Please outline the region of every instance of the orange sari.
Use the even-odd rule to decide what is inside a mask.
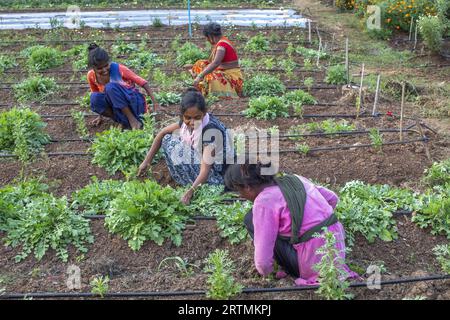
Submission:
[[[243,81],[243,76],[240,68],[224,69],[217,68],[212,72],[208,74],[204,77],[203,81],[199,83],[198,88],[202,93],[205,96],[212,94],[220,98],[237,98],[242,95]],[[226,42],[229,45],[234,48],[232,42],[225,37],[222,37],[219,41],[213,48],[210,56],[208,60],[199,60],[193,65],[192,70],[194,74],[198,75],[213,61],[217,50],[218,44],[222,41]]]

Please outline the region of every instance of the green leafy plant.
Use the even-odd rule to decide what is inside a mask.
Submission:
[[[349,274],[342,268],[345,262],[340,257],[338,249],[336,247],[336,239],[333,233],[327,230],[320,235],[315,236],[324,240],[324,245],[316,250],[316,254],[321,255],[321,260],[313,267],[319,274],[318,281],[320,286],[316,293],[320,296],[328,300],[341,300],[350,299],[354,296],[345,292],[349,286],[349,282],[345,280]]]
[[[210,254],[206,260],[206,265],[204,269],[205,272],[210,274],[207,280],[208,288],[206,297],[218,300],[228,299],[238,294],[242,291],[243,286],[235,282],[232,274],[234,271],[233,263],[229,256],[228,251],[216,249],[213,253]]]
[[[19,102],[35,101],[35,102],[43,100],[49,96],[55,93],[58,87],[54,78],[43,77],[39,76],[32,76],[13,86],[14,92],[16,97]]]
[[[179,104],[181,101],[181,94],[170,92],[157,92],[159,93],[154,93],[155,98],[160,106],[164,106],[175,105]]]
[[[171,89],[174,85],[175,81],[175,79],[169,76],[158,68],[155,68],[152,75],[153,82],[159,86],[162,90],[167,90]]]
[[[120,40],[117,43],[112,46],[111,51],[114,56],[127,55],[128,55],[137,51],[138,49],[137,45],[133,43],[128,43],[124,41]]]
[[[288,117],[288,105],[284,102],[282,98],[278,97],[264,96],[256,98],[251,98],[249,102],[249,106],[244,112],[245,116],[250,117],[254,117],[258,119],[263,119],[265,120],[274,119],[278,117]]]
[[[373,145],[378,149],[381,150],[382,146],[383,146],[383,138],[381,133],[380,135],[379,129],[375,128],[371,128],[369,131],[369,136],[371,140]]]
[[[243,90],[245,95],[251,97],[268,96],[272,96],[282,94],[287,90],[284,85],[280,79],[274,76],[263,74],[258,74],[244,82],[244,86]]]
[[[433,248],[433,252],[441,266],[442,269],[445,273],[450,274],[450,247],[449,243],[444,245],[437,245],[437,246]]]
[[[322,59],[327,58],[327,54],[325,52],[321,51],[320,50],[320,54],[318,50],[302,47],[304,46],[299,46],[295,48],[296,53],[300,54],[305,59],[317,59],[318,54],[319,56],[319,58]]]
[[[180,246],[182,239],[181,233],[184,228],[187,217],[186,207],[180,201],[179,195],[175,190],[170,187],[162,187],[153,181],[148,180],[142,183],[138,181],[130,181],[123,184],[122,192],[110,203],[110,207],[106,215],[105,224],[110,232],[120,235],[123,239],[128,241],[130,248],[135,251],[139,250],[146,240],[150,240],[161,246],[165,239],[170,239],[175,245]]]
[[[349,123],[345,119],[338,121],[332,119],[328,119],[323,121],[317,122],[311,122],[295,126],[289,129],[289,134],[296,135],[308,133],[325,133],[332,134],[340,132],[345,132],[352,131],[356,129],[355,125]],[[297,137],[292,137],[292,139],[297,139]]]
[[[397,231],[396,222],[393,217],[393,212],[400,210],[408,210],[415,211],[421,208],[421,204],[416,194],[408,190],[391,187],[387,185],[367,185],[360,181],[350,181],[339,191],[340,200],[336,208],[336,214],[346,229],[346,236],[349,246],[353,245],[355,233],[360,232],[371,244],[377,237],[384,241],[391,241],[397,238]]]
[[[437,186],[441,185],[450,184],[450,158],[439,162],[434,162],[431,167],[425,170],[424,182],[430,186]]]
[[[286,53],[289,57],[293,57],[291,56],[296,52],[295,49],[295,48],[291,42],[289,42],[286,49]]]
[[[205,59],[209,58],[207,53],[202,51],[198,46],[192,43],[188,42],[186,42],[181,48],[177,48],[176,65],[180,67],[181,67],[188,64],[193,64],[198,60]]]
[[[129,57],[126,61],[126,65],[137,73],[141,73],[147,76],[156,66],[160,66],[164,64],[165,60],[154,53],[147,51],[138,51]]]
[[[74,121],[76,125],[76,130],[79,135],[80,138],[88,138],[89,136],[89,132],[86,126],[85,120],[85,116],[84,112],[72,110],[71,112],[71,116]]]
[[[296,115],[302,116],[303,112],[303,105],[312,105],[317,103],[316,99],[310,94],[302,90],[293,90],[295,91],[290,91],[286,93],[283,97],[283,101],[290,106],[292,106]]]
[[[307,155],[310,151],[310,146],[305,143],[301,144],[300,144],[296,146],[297,151],[305,155]]]
[[[160,18],[156,17],[152,20],[152,26],[156,28],[160,28],[164,25],[163,24]]]
[[[33,252],[36,259],[40,261],[49,248],[55,250],[58,256],[62,261],[66,262],[69,256],[68,249],[69,245],[73,245],[79,251],[84,253],[87,252],[86,244],[93,243],[93,238],[89,226],[89,221],[73,212],[69,207],[66,197],[56,198],[50,194],[43,194],[29,202],[19,210],[17,218],[8,220],[6,228],[7,232],[5,244],[14,247],[21,246],[21,252],[15,257],[16,263],[24,260],[29,254]]]
[[[275,58],[273,57],[267,57],[261,60],[263,61],[261,61],[262,65],[267,69],[271,69],[274,68],[275,64]]]
[[[430,227],[433,235],[443,234],[450,240],[450,183],[446,184],[441,186],[436,186],[432,189],[427,191],[421,198],[421,207],[413,216],[412,221],[422,228],[426,228]]]
[[[441,50],[443,39],[443,33],[445,29],[445,25],[438,16],[421,16],[418,21],[419,30],[420,34],[423,38],[426,45],[430,50],[434,52],[438,52]]]
[[[196,189],[190,204],[185,208],[193,215],[212,216],[216,216],[222,209],[222,202],[226,197],[224,194],[224,185],[211,185],[205,184]],[[180,195],[186,191],[188,187],[180,188]]]
[[[237,201],[230,205],[222,205],[216,214],[217,220],[217,224],[221,232],[221,236],[227,238],[231,244],[237,244],[247,239],[248,233],[246,229],[243,221],[245,216],[252,207],[252,204],[249,202],[243,202]]]
[[[40,71],[59,66],[64,63],[64,54],[60,50],[53,48],[43,46],[39,45],[36,45],[21,51],[21,56],[27,58],[27,64],[28,68],[32,71]]]
[[[22,161],[28,161],[35,155],[43,151],[44,145],[50,143],[50,137],[45,133],[44,129],[46,125],[37,113],[28,108],[14,108],[8,111],[0,113],[0,150],[10,152],[18,157]]]
[[[119,171],[125,173],[139,166],[144,159],[149,147],[152,144],[154,131],[154,118],[150,115],[146,115],[144,121],[144,130],[130,130],[122,131],[116,128],[112,128],[101,133],[97,133],[96,137],[90,149],[93,153],[92,163],[96,164],[105,169],[111,176]]]
[[[107,180],[99,181],[97,177],[93,176],[90,184],[75,192],[71,195],[72,203],[72,207],[76,210],[80,210],[83,214],[88,215],[106,214],[107,211],[110,207],[110,203],[121,193],[123,182],[119,180]]]
[[[94,294],[98,295],[102,298],[104,298],[104,295],[108,292],[109,288],[109,282],[110,280],[108,276],[99,276],[101,277],[96,277],[90,281],[91,289],[91,293]]]
[[[333,84],[337,85],[344,84],[347,82],[346,71],[345,65],[336,65],[328,68],[326,78],[325,77],[325,82],[329,84]]]
[[[15,59],[13,57],[4,55],[0,55],[0,75],[4,73],[4,71],[5,71],[12,68],[17,67],[17,63]]]
[[[284,71],[286,75],[289,79],[293,78],[294,74],[294,70],[296,69],[297,65],[297,63],[293,60],[289,58],[290,59],[283,59],[278,62],[279,67]]]
[[[304,85],[307,89],[309,93],[310,92],[312,88],[312,87],[314,84],[314,79],[311,77],[309,77],[304,80]]]
[[[83,96],[76,99],[76,102],[79,103],[80,107],[82,107],[84,109],[89,109],[90,111],[90,98],[91,94],[90,92],[86,92]]]
[[[305,71],[312,71],[314,68],[314,66],[311,60],[311,59],[306,58],[303,62],[303,66]]]
[[[254,53],[269,51],[269,42],[265,36],[261,34],[259,34],[249,39],[246,44],[244,50],[247,51]]]
[[[0,189],[0,231],[7,231],[7,224],[9,219],[16,220],[18,219],[20,211],[29,203],[34,199],[42,196],[48,192],[49,186],[36,179],[31,179],[22,181],[14,185],[9,185]]]
[[[168,267],[170,266],[170,262],[174,262],[173,263],[177,271],[184,277],[188,277],[192,276],[194,272],[194,268],[199,268],[197,265],[189,263],[182,258],[178,256],[174,256],[176,257],[168,257],[162,260],[159,265],[158,267],[158,271],[160,271],[163,266]]]

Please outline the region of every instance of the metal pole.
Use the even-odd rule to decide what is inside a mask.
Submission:
[[[188,16],[189,32],[189,37],[193,38],[192,37],[192,32],[191,15],[191,9],[190,0],[188,0],[188,4],[187,2],[188,8]]]

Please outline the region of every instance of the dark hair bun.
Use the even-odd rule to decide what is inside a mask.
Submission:
[[[88,47],[88,51],[90,52],[100,47],[95,43],[91,43]]]
[[[189,92],[194,92],[201,93],[197,88],[193,87],[189,87],[188,89],[187,87],[186,93]]]

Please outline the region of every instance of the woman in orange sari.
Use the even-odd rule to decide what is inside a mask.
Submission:
[[[191,75],[195,78],[194,85],[201,91],[204,96],[211,94],[221,98],[235,98],[242,96],[243,78],[239,65],[239,61],[236,50],[232,42],[222,35],[221,25],[213,22],[204,27],[203,32],[209,43],[213,46],[211,54],[208,60],[200,60],[195,63],[191,70]]]

